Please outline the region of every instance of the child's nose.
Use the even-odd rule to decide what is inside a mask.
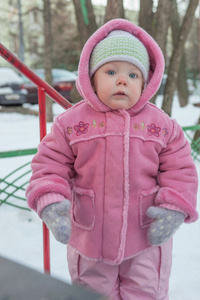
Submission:
[[[124,76],[122,75],[118,77],[117,81],[117,85],[122,85],[127,86],[127,78]]]

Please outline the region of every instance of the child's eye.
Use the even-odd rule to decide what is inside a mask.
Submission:
[[[110,70],[106,73],[108,73],[108,75],[114,75],[116,73],[112,70]]]
[[[136,78],[137,77],[136,74],[132,73],[130,73],[129,76],[131,78]]]

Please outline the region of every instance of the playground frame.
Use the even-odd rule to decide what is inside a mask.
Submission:
[[[46,134],[46,94],[54,101],[66,109],[71,107],[71,103],[67,100],[53,88],[47,83],[38,76],[28,67],[10,51],[4,46],[0,42],[0,55],[9,63],[25,76],[31,81],[38,87],[38,94],[39,112],[40,134],[40,139],[41,141]],[[49,231],[44,222],[43,223],[43,240],[44,272],[50,274],[50,250]]]

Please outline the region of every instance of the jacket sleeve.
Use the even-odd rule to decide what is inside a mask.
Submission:
[[[162,207],[183,212],[186,216],[185,222],[188,223],[196,221],[198,218],[198,214],[196,210],[196,201],[198,185],[198,180],[196,168],[191,156],[191,150],[190,145],[187,141],[185,137],[182,128],[175,122],[177,121],[172,120],[173,124],[173,133],[170,138],[165,148],[161,152],[159,156],[159,164],[160,162],[158,180],[161,187],[157,195],[155,200],[155,204]]]
[[[48,205],[57,202],[61,202],[65,198],[71,200],[71,193],[72,185],[71,180],[74,176],[75,173],[74,168],[74,163],[75,157],[71,148],[67,140],[61,127],[57,121],[52,125],[51,132],[46,136],[44,138],[39,145],[37,154],[34,157],[31,164],[32,170],[32,174],[29,185],[26,191],[27,202],[29,207],[34,210],[40,215],[43,208]]]

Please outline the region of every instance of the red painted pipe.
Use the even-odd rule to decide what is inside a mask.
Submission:
[[[70,102],[60,94],[53,88],[47,83],[38,76],[28,67],[11,52],[4,46],[0,43],[0,55],[13,66],[24,75],[31,81],[36,85],[39,87],[43,87],[46,92],[51,99],[59,104],[64,108],[66,109],[72,106]]]
[[[42,225],[43,223],[43,263],[44,273],[51,275],[50,274],[50,240],[49,231],[45,223],[43,221]]]
[[[46,134],[47,130],[46,129],[46,97],[44,88],[40,87],[38,89],[38,96],[39,112],[40,132],[40,141],[43,139]],[[48,274],[50,274],[50,248],[49,231],[45,223],[43,221],[43,262],[44,272]]]
[[[16,56],[0,43],[0,55],[31,81],[38,86],[38,98],[39,108],[40,130],[40,139],[41,141],[46,134],[46,100],[45,93],[54,101],[61,105],[64,109],[71,107],[71,103],[68,101],[60,94],[48,84],[38,76],[20,60]],[[43,223],[43,244],[44,266],[44,271],[50,274],[50,248],[49,235],[49,231],[44,222]]]
[[[40,142],[43,139],[47,132],[46,131],[46,100],[45,89],[42,87],[38,87],[38,96],[39,112],[40,128]]]

